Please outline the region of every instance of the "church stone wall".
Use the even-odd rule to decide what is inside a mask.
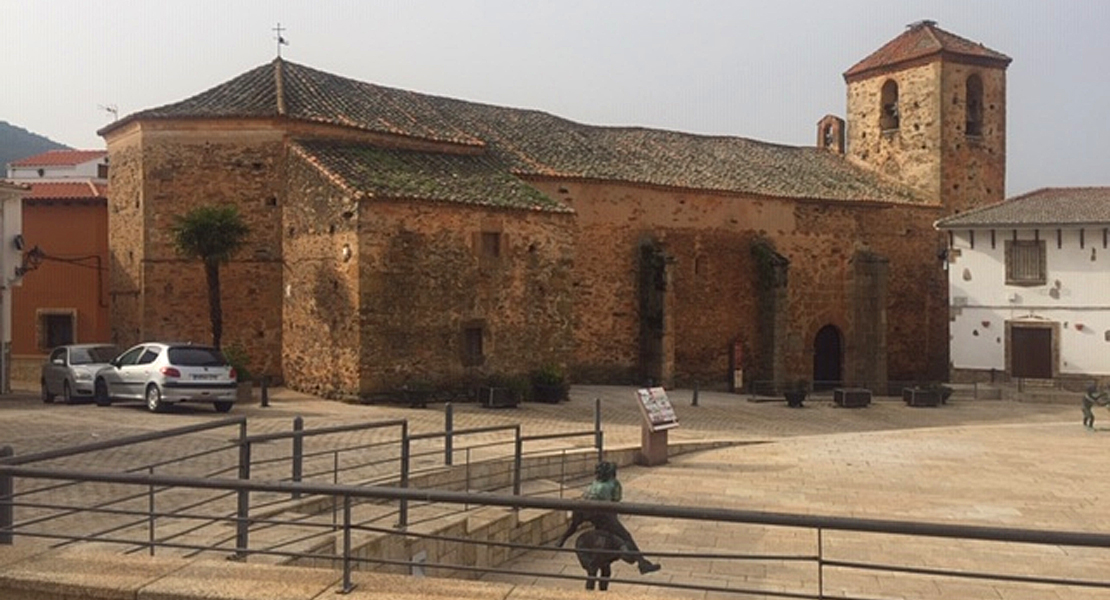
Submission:
[[[574,215],[418,202],[364,201],[359,212],[362,390],[395,389],[407,383],[436,382],[451,385],[476,382],[490,376],[521,376],[545,363],[565,367],[573,357],[575,230]],[[481,330],[481,360],[468,355],[467,330]],[[495,257],[483,251],[483,234],[499,234],[499,249]]]
[[[931,224],[939,214],[937,207],[892,207],[876,204],[779,200],[608,183],[535,181],[536,187],[573,206],[579,217],[578,256],[575,267],[576,379],[597,382],[643,383],[638,364],[639,322],[637,263],[639,244],[657,243],[669,258],[665,313],[675,322],[668,327],[670,373],[678,384],[723,387],[728,383],[729,347],[738,338],[743,348],[745,373],[750,378],[788,380],[813,377],[815,336],[821,327],[834,324],[844,338],[844,378],[877,381],[888,372],[909,378],[944,373],[946,358],[944,288],[937,254],[939,239]],[[785,300],[772,315],[760,313],[757,266],[750,245],[765,240],[790,262]],[[864,249],[889,263],[889,273],[875,289],[861,287],[854,259]],[[857,333],[857,305],[873,293],[886,301],[887,320]],[[780,329],[775,347],[760,346],[760,326]],[[929,344],[930,354],[921,353],[922,344]]]
[[[284,344],[287,384],[293,388],[330,397],[349,398],[396,392],[404,386],[456,386],[480,382],[491,376],[521,376],[545,363],[567,367],[573,354],[573,314],[574,216],[416,201],[356,199],[322,179],[312,166],[293,158],[290,162],[291,201],[284,224],[286,268]],[[465,330],[469,328],[482,330],[482,360],[472,363],[467,360]],[[482,256],[482,233],[499,234],[498,256]],[[351,259],[345,259],[344,245],[352,248]]]
[[[888,260],[886,353],[888,358],[888,376],[893,382],[924,378],[940,380],[946,377],[948,363],[948,320],[946,274],[939,253],[945,246],[944,236],[933,228],[932,223],[943,215],[941,207],[907,206],[895,205],[883,210],[860,214],[859,230],[867,234],[860,239],[866,241],[870,251]]]
[[[930,224],[940,212],[934,207],[891,208],[876,204],[799,201],[680,191],[610,183],[534,181],[541,190],[574,206],[579,218],[579,256],[574,273],[576,296],[576,379],[585,381],[642,383],[643,377],[638,365],[639,319],[637,264],[639,245],[656,242],[670,259],[666,311],[674,323],[668,327],[671,373],[676,383],[720,387],[727,385],[731,344],[738,338],[744,349],[746,376],[763,380],[812,379],[815,335],[825,325],[835,325],[844,338],[844,378],[877,379],[887,372],[918,377],[945,362],[943,285],[934,290],[933,281],[943,280],[936,255],[938,239]],[[750,247],[758,240],[765,240],[790,261],[785,302],[776,309],[784,314],[762,314],[759,306],[757,266]],[[862,290],[852,260],[864,248],[889,262],[888,289]],[[884,294],[888,316],[883,333],[856,331],[858,301],[869,292]],[[760,328],[763,321],[781,337],[774,348],[760,347]],[[937,360],[920,352],[925,339],[941,356]]]
[[[359,266],[363,260],[358,251],[358,203],[351,196],[321,177],[314,167],[295,156],[289,158],[288,179],[291,200],[285,208],[283,218],[285,273],[283,292],[283,369],[288,387],[333,397],[355,397],[360,390],[360,373]]]
[[[890,178],[898,180],[918,190],[933,203],[940,203],[942,141],[940,84],[941,64],[936,62],[848,83],[847,88],[848,154],[851,159],[867,165]],[[884,131],[880,126],[883,85],[889,80],[895,81],[898,87],[899,129]]]
[[[941,188],[949,214],[1003,201],[1005,197],[1006,115],[1006,93],[1005,70],[960,64],[945,63],[941,96],[944,100],[942,128],[945,133],[945,144],[943,152],[947,162],[942,172]],[[966,96],[967,78],[976,73],[983,83],[983,118],[981,136],[966,136]]]
[[[851,158],[919,190],[933,203],[944,204],[948,214],[1004,200],[1006,137],[1006,86],[1004,69],[949,61],[936,61],[848,83],[848,154]],[[966,136],[967,106],[967,77],[978,74],[983,84],[983,116],[982,135]],[[883,86],[889,79],[898,83],[900,120],[898,130],[884,131],[880,128],[881,95]]]
[[[141,266],[144,256],[145,223],[143,209],[143,161],[140,136],[137,125],[108,140],[108,147],[110,163],[108,197],[108,257],[109,317],[111,341],[122,348],[138,342],[142,335],[142,291]]]
[[[200,262],[177,254],[170,230],[174,217],[202,205],[235,203],[251,231],[245,247],[220,271],[224,330],[222,346],[239,346],[249,355],[252,372],[280,377],[281,287],[281,248],[282,132],[264,127],[253,129],[247,124],[228,122],[218,126],[167,128],[151,123],[119,142],[108,141],[113,168],[109,215],[113,292],[113,337],[123,344],[149,340],[191,340],[209,344],[211,336],[206,284]],[[122,173],[116,169],[116,160],[123,166]],[[141,169],[131,167],[141,159]]]

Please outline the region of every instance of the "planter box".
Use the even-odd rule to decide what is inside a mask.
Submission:
[[[784,392],[784,396],[789,407],[801,408],[808,392],[800,391],[790,391],[788,392]]]
[[[862,388],[838,388],[834,390],[834,401],[837,406],[851,408],[868,406],[871,402],[872,394],[870,390]]]
[[[907,405],[917,407],[935,407],[941,405],[941,392],[938,390],[911,388],[903,388],[903,400]]]
[[[240,381],[237,386],[236,403],[244,405],[250,403],[253,399],[253,382],[248,380],[249,381]]]
[[[520,400],[516,393],[510,388],[486,387],[479,387],[477,391],[477,397],[478,401],[483,407],[490,408],[512,408],[519,405]]]
[[[403,394],[402,394],[404,402],[413,408],[426,408],[428,402],[432,395],[432,391],[428,390],[403,390]]]
[[[567,399],[567,391],[565,385],[556,385],[534,384],[532,388],[532,397],[535,402],[557,403]]]

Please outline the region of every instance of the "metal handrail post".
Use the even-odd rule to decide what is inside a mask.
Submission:
[[[595,442],[595,447],[597,451],[597,461],[600,463],[603,459],[603,437],[601,411],[601,398],[595,398],[594,422]]]
[[[250,489],[244,488],[237,492],[236,541],[236,558],[244,558],[248,550]],[[246,421],[240,424],[240,437],[242,441],[239,446],[239,479],[246,481],[250,479],[251,448],[250,442],[246,440]]]
[[[521,493],[522,469],[523,440],[521,434],[521,428],[519,424],[515,428],[515,439],[513,485],[513,495],[518,497]]]
[[[304,452],[303,448],[304,440],[303,432],[304,428],[304,419],[299,415],[294,418],[292,426],[294,434],[292,438],[292,481],[301,483],[303,475],[303,456]],[[292,497],[295,499],[302,495],[298,491],[293,493]]]
[[[155,486],[151,483],[148,487],[148,526],[149,556],[155,556],[155,544],[156,540],[155,529],[156,514],[155,509]],[[148,467],[148,474],[153,477],[155,471],[154,467]]]
[[[13,496],[14,490],[13,475],[4,473],[0,478],[0,545],[12,545],[14,534],[14,515]],[[2,446],[0,450],[0,459],[14,456],[14,449],[10,446]]]
[[[823,591],[823,576],[824,568],[822,528],[818,527],[816,529],[817,543],[817,564],[818,600],[825,598]]]
[[[444,440],[445,462],[445,466],[452,466],[453,462],[453,406],[451,402],[445,404],[445,436]]]
[[[401,426],[401,456],[399,482],[400,488],[407,488],[409,483],[409,473],[411,456],[410,439],[408,431],[408,424],[406,420]],[[407,528],[408,522],[408,502],[407,498],[400,499],[398,528],[403,529]]]
[[[351,499],[350,495],[343,495],[343,502],[344,506],[343,511],[344,524],[343,529],[343,580],[341,592],[345,594],[350,593],[355,587],[351,580],[351,530],[352,526],[351,511]]]

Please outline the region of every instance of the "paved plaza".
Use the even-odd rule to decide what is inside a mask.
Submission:
[[[694,407],[690,390],[670,391],[681,426],[670,433],[671,442],[711,439],[745,443],[727,448],[677,456],[664,466],[621,470],[625,501],[820,515],[1110,533],[1110,479],[1104,472],[1110,436],[1110,412],[1097,412],[1100,428],[1090,433],[1081,426],[1078,403],[1054,403],[977,399],[959,392],[941,408],[913,408],[894,398],[878,398],[867,408],[848,409],[835,406],[829,397],[811,397],[802,409],[790,409],[782,401],[752,402],[745,396],[702,390]],[[25,453],[223,418],[206,407],[176,409],[166,414],[149,414],[143,406],[44,405],[29,392],[0,399],[0,443]],[[569,402],[493,410],[466,403],[454,405],[456,428],[520,423],[525,434],[583,430],[593,427],[595,403],[600,403],[607,447],[637,445],[641,437],[640,416],[631,387],[575,386]],[[782,551],[810,543],[813,532],[772,532],[765,528],[625,516],[624,521],[648,553],[695,552]],[[270,407],[237,406],[232,414],[247,415],[250,434],[286,430],[294,416],[302,416],[311,427],[398,418],[408,419],[412,433],[442,429],[445,406],[436,403],[422,410],[393,405],[347,405],[276,388],[270,395]],[[1100,579],[1110,553],[1093,550],[980,546],[958,547],[983,565],[1010,573],[1033,573],[1047,567],[1062,576]],[[782,590],[811,576],[788,568],[779,573],[766,566],[663,557],[664,570],[644,579],[734,587],[765,585]],[[827,532],[826,551],[857,560],[882,562],[908,556],[925,565],[957,552],[951,541],[914,538],[912,544],[895,536],[863,536]],[[924,597],[1057,598],[1105,598],[1106,592],[1060,588],[1012,591],[1004,584],[929,581]],[[514,561],[513,567],[525,572],[582,573],[570,553],[537,551]],[[502,574],[487,580],[577,589],[581,583]],[[713,592],[659,591],[670,596],[714,598]],[[616,577],[639,579],[633,568],[618,563]],[[887,580],[878,576],[868,587],[880,591]],[[121,453],[111,455],[123,465],[130,459]]]

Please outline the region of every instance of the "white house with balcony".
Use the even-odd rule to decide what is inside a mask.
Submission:
[[[935,227],[948,234],[947,263],[949,286],[951,379],[957,382],[1031,380],[1048,380],[1081,382],[1110,379],[1110,187],[1046,188],[991,205],[977,208],[939,220]]]

